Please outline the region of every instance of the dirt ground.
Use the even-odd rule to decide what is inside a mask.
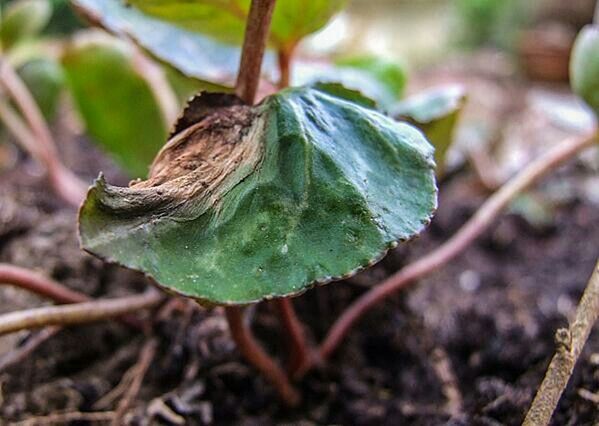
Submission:
[[[304,398],[299,409],[283,409],[269,385],[240,358],[230,338],[221,310],[209,311],[184,302],[152,314],[152,327],[145,334],[115,322],[66,328],[41,345],[34,353],[0,373],[0,425],[61,411],[98,411],[115,409],[123,395],[118,385],[137,360],[145,341],[155,336],[159,345],[137,397],[123,421],[129,424],[180,424],[301,425],[324,424],[365,425],[519,425],[554,351],[553,336],[558,327],[567,325],[599,254],[599,206],[581,192],[568,189],[568,197],[553,197],[548,220],[536,221],[514,212],[505,215],[458,259],[380,306],[361,321],[328,364],[310,374],[299,384]],[[33,163],[20,155],[15,166],[0,171],[0,260],[35,269],[71,287],[96,297],[122,295],[142,291],[147,284],[140,275],[106,264],[79,251],[75,230],[75,212],[58,203]],[[441,183],[439,210],[432,224],[420,238],[397,249],[375,267],[348,280],[310,291],[294,300],[297,311],[307,325],[312,341],[320,340],[338,313],[366,289],[449,238],[488,196],[468,167],[459,167]],[[599,423],[599,411],[589,395],[599,393],[599,329],[594,330],[554,418],[554,425],[589,425]],[[62,149],[70,167],[90,180],[102,168],[111,182],[127,183],[116,169],[82,138],[65,142]],[[567,183],[577,188],[594,173],[584,161],[574,161],[547,179],[533,195],[545,198]],[[251,312],[256,333],[263,339],[271,352],[284,353],[284,336],[280,335],[273,307],[263,304]],[[0,313],[48,303],[8,287],[0,290]],[[0,339],[0,354],[24,344],[36,334],[26,332]]]

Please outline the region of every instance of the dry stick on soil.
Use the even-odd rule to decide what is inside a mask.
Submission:
[[[158,346],[158,341],[154,338],[147,341],[142,348],[137,363],[131,368],[132,379],[129,386],[122,399],[119,403],[114,417],[112,421],[112,426],[118,426],[123,423],[122,420],[127,411],[138,394],[147,371],[149,368],[155,356]]]
[[[100,300],[67,305],[44,307],[9,313],[0,316],[0,335],[11,333],[22,330],[52,325],[65,325],[80,324],[98,321],[120,316],[156,306],[163,300],[163,294],[153,289],[140,295],[130,296],[112,299]]]
[[[33,417],[23,421],[12,423],[13,426],[35,426],[58,425],[69,424],[77,421],[97,423],[96,424],[109,422],[114,418],[115,413],[111,411],[99,412],[84,412],[77,411],[72,412],[53,414],[46,416]]]
[[[270,29],[270,23],[276,0],[252,0],[246,26],[243,48],[240,63],[240,68],[236,84],[236,94],[248,104],[253,104],[257,91],[264,52]],[[243,321],[243,310],[239,307],[231,306],[225,308],[226,315],[233,339],[242,354],[251,363],[274,385],[285,403],[293,406],[299,402],[299,395],[293,388],[284,372],[274,359],[268,355],[255,339],[249,327]]]
[[[43,343],[56,335],[62,328],[57,326],[52,326],[50,327],[46,327],[36,334],[28,338],[28,340],[21,346],[7,353],[0,358],[0,372],[1,372],[12,366],[20,363],[36,350]]]
[[[487,200],[478,210],[471,219],[466,222],[455,235],[435,250],[405,267],[361,296],[348,307],[333,325],[320,347],[320,359],[326,359],[334,352],[351,328],[365,313],[390,296],[414,281],[423,277],[442,266],[461,253],[480,235],[489,227],[504,208],[508,206],[512,199],[533,184],[542,177],[570,159],[579,152],[595,143],[598,138],[596,129],[593,133],[587,135],[574,137],[562,142],[542,156],[537,159],[511,179]],[[310,368],[310,365],[304,367],[304,371]]]
[[[48,127],[33,97],[27,88],[8,61],[0,56],[0,84],[11,97],[23,115],[35,137],[35,149],[30,153],[43,163],[46,168],[51,185],[58,195],[73,206],[78,207],[85,195],[87,185],[66,168],[60,160],[56,146]]]
[[[536,426],[549,424],[553,413],[566,386],[571,376],[578,358],[589,336],[593,326],[599,318],[599,259],[593,273],[580,301],[574,321],[569,329],[559,329],[556,333],[555,337],[557,348],[556,352],[548,368],[547,372],[524,421],[523,426]]]
[[[232,336],[238,347],[243,354],[275,387],[284,401],[291,406],[299,404],[299,395],[291,385],[286,375],[276,362],[271,358],[257,342],[254,338],[247,324],[244,323],[243,308],[235,307],[227,307],[225,312],[231,331]]]

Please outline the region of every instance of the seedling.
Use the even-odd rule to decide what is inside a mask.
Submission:
[[[268,32],[268,13],[274,1],[252,1],[237,86],[237,95],[205,93],[193,99],[175,125],[172,137],[155,158],[146,181],[137,181],[127,188],[113,187],[101,176],[90,190],[80,212],[81,246],[99,257],[146,273],[165,289],[197,300],[202,304],[226,306],[233,337],[247,357],[259,367],[276,386],[290,405],[298,399],[271,361],[264,365],[265,352],[250,340],[236,307],[299,294],[313,286],[345,278],[380,260],[389,249],[419,233],[427,225],[436,206],[433,149],[421,133],[409,125],[397,122],[365,104],[365,97],[342,86],[326,84],[289,88],[266,97],[258,105],[251,105],[258,82],[261,55]],[[284,31],[277,26],[275,10],[275,25],[270,37],[276,46]]]

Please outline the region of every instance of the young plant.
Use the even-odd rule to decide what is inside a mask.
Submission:
[[[370,107],[365,97],[340,85],[314,85],[281,90],[252,106],[258,86],[262,59],[274,0],[253,0],[250,10],[235,95],[203,93],[191,101],[176,124],[170,140],[155,158],[147,180],[134,182],[128,189],[111,186],[101,176],[92,187],[80,211],[80,234],[83,248],[104,259],[144,272],[163,288],[206,304],[225,306],[233,337],[246,357],[261,370],[290,405],[299,399],[281,370],[252,337],[244,323],[238,307],[271,299],[284,299],[301,293],[311,287],[348,277],[380,260],[387,250],[423,231],[436,207],[433,150],[421,133],[409,125],[397,122]],[[284,34],[297,34],[277,24],[277,10],[271,39],[279,49],[297,43],[295,39],[279,45]],[[320,17],[319,7],[326,11],[329,3],[314,2],[312,13]],[[283,9],[295,2],[279,3]]]

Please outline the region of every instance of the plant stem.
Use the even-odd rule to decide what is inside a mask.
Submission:
[[[0,316],[0,335],[11,333],[22,330],[52,325],[67,325],[88,323],[119,316],[155,306],[163,300],[163,295],[154,289],[139,295],[111,299],[92,301],[67,305],[44,307],[9,313]]]
[[[594,23],[597,25],[599,25],[599,0],[598,0],[596,4],[594,18]]]
[[[246,26],[242,53],[239,72],[236,84],[236,92],[238,96],[248,104],[253,104],[254,102],[259,82],[262,63],[264,53],[270,30],[270,23],[275,4],[275,0],[252,0]]]
[[[253,336],[248,326],[244,323],[243,310],[239,307],[230,306],[225,308],[226,316],[231,332],[232,337],[238,348],[247,360],[255,366],[273,385],[277,390],[285,403],[290,406],[294,406],[298,404],[300,399],[299,395],[290,383],[286,375],[280,367],[264,350],[258,343]]]
[[[289,298],[278,298],[273,301],[276,307],[283,328],[286,332],[286,337],[289,342],[289,362],[288,371],[292,375],[308,363],[313,352],[307,343],[303,325],[299,319],[294,309],[292,300]]]
[[[578,358],[589,336],[593,326],[599,318],[599,259],[593,273],[586,287],[576,312],[575,320],[568,329],[558,329],[555,337],[557,348],[556,352],[549,366],[544,379],[535,397],[524,421],[523,426],[535,426],[548,424],[563,392],[571,376]]]
[[[276,0],[252,0],[247,21],[239,72],[236,84],[236,94],[249,105],[254,104],[260,77],[261,66],[270,28],[270,23]],[[291,406],[296,405],[299,401],[299,396],[290,383],[287,377],[275,360],[271,358],[254,338],[249,328],[244,324],[242,308],[231,306],[225,308],[227,318],[232,336],[238,347],[247,360],[255,366],[276,388],[284,401]]]
[[[278,63],[280,74],[280,78],[278,84],[278,88],[281,89],[288,87],[290,83],[291,77],[291,67],[294,47],[289,48],[284,48],[278,51]]]
[[[0,85],[5,88],[25,118],[34,137],[30,137],[20,129],[15,135],[32,155],[46,167],[50,182],[56,193],[71,205],[78,207],[85,195],[87,186],[63,165],[59,158],[57,149],[47,124],[36,103],[26,86],[6,59],[0,56]],[[12,122],[14,128],[15,119],[6,118],[10,111],[3,107],[3,120],[8,127]],[[24,135],[27,140],[23,139]]]
[[[442,266],[461,253],[480,235],[489,227],[504,208],[508,206],[512,199],[533,184],[542,177],[570,159],[584,149],[591,146],[599,138],[595,130],[592,134],[572,138],[561,143],[533,162],[511,179],[489,198],[478,210],[471,219],[466,222],[455,235],[442,245],[427,255],[410,264],[361,296],[350,305],[335,322],[320,347],[319,356],[323,359],[327,358],[334,352],[351,328],[365,313],[390,296],[414,281],[423,277]]]
[[[78,303],[91,300],[87,295],[70,289],[57,282],[23,268],[8,264],[0,263],[0,284],[11,284],[51,299],[58,303]]]

